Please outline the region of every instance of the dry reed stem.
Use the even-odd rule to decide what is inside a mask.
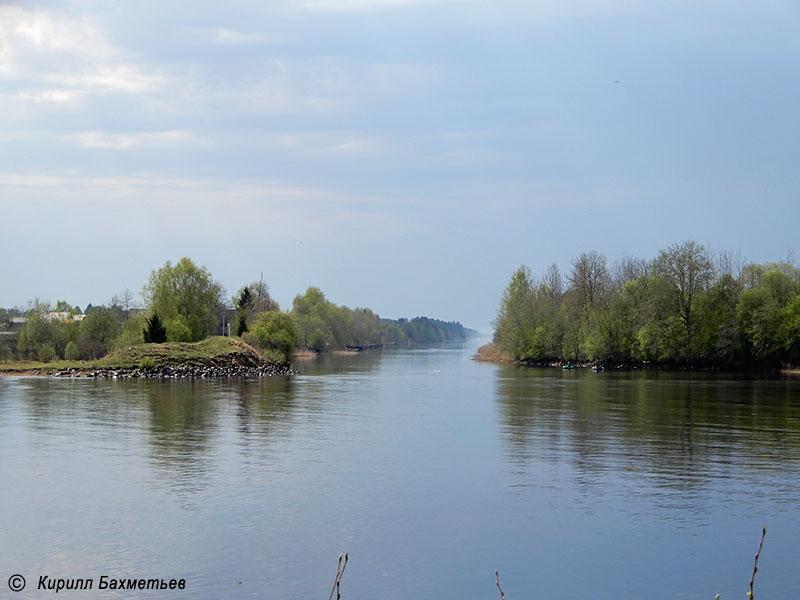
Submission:
[[[334,592],[335,590],[336,594],[337,600],[341,600],[340,587],[340,582],[345,570],[348,561],[349,555],[348,553],[340,553],[338,559],[338,563],[336,576],[329,596],[329,600],[332,600]],[[341,563],[344,556],[344,564]]]
[[[755,553],[753,572],[750,581],[750,589],[748,593],[748,597],[752,600],[754,599],[753,584],[754,586],[754,579],[758,569],[757,564],[763,545],[764,538],[766,533],[766,529],[764,525],[762,528],[762,534],[758,550],[756,554]]]
[[[502,588],[500,587],[499,580],[499,574],[497,570],[495,571],[496,577],[496,585],[499,591],[501,596],[501,600],[505,600],[505,597]]]

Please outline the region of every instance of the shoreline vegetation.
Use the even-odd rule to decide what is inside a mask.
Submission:
[[[295,297],[290,310],[284,312],[272,298],[263,279],[244,286],[228,300],[222,287],[204,267],[199,267],[186,257],[174,264],[169,261],[151,273],[140,294],[145,304],[138,306],[128,288],[105,305],[77,307],[62,300],[54,304],[33,300],[27,308],[0,309],[0,374],[56,375],[66,377],[218,377],[292,374],[291,361],[307,360],[321,353],[356,353],[366,349],[396,345],[464,340],[478,333],[459,324],[426,317],[384,319],[368,308],[351,308],[330,303],[319,288],[309,287],[304,294]]]
[[[767,264],[745,263],[737,253],[714,253],[693,240],[663,248],[653,260],[625,257],[610,270],[605,256],[596,252],[583,253],[572,262],[572,270],[564,277],[554,263],[538,277],[525,265],[515,271],[503,293],[494,328],[493,347],[478,352],[478,360],[513,362],[518,365],[607,368],[718,371],[740,371],[758,373],[797,373],[800,362],[800,271],[791,258]]]
[[[491,342],[478,348],[472,359],[476,361],[497,364],[514,365],[522,367],[555,368],[561,369],[568,368],[588,368],[596,371],[615,370],[651,370],[725,372],[753,372],[753,369],[714,367],[699,367],[688,365],[649,365],[644,363],[632,364],[612,364],[596,362],[569,363],[560,361],[534,360],[530,359],[524,360],[517,360],[508,354],[498,349],[495,343]],[[786,375],[800,375],[800,368],[784,368],[776,371],[772,370],[761,371],[769,373],[775,372]]]

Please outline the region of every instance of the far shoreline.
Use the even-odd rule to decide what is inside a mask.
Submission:
[[[672,365],[654,365],[642,363],[636,364],[614,364],[601,361],[517,360],[497,348],[494,343],[488,343],[478,348],[472,359],[477,362],[482,362],[505,365],[512,365],[522,367],[563,369],[564,367],[573,368],[585,368],[604,371],[642,371],[646,370],[655,371],[682,372],[732,373],[763,375],[786,375],[795,376],[800,375],[800,367],[782,368],[768,368],[724,366]]]

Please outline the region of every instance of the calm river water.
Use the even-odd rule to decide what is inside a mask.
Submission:
[[[326,358],[301,365],[302,376],[258,380],[166,381],[109,381],[0,378],[0,598],[9,596],[7,580],[13,573],[25,576],[29,586],[14,598],[51,597],[53,592],[36,590],[39,577],[94,578],[94,590],[58,594],[74,598],[328,598],[340,551],[351,556],[341,584],[342,599],[497,599],[495,568],[507,598],[594,599],[651,598],[744,599],[762,526],[768,527],[755,584],[756,598],[799,598],[800,586],[800,378],[749,379],[722,375],[529,369],[475,363],[469,359],[479,341],[441,348],[387,350]],[[101,576],[185,578],[185,591],[113,591],[96,589]]]

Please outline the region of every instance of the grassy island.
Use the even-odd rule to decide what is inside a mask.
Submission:
[[[71,361],[63,360],[45,363],[41,362],[13,362],[0,364],[0,373],[5,374],[51,375],[69,373],[75,376],[80,376],[89,373],[156,373],[177,371],[183,373],[206,372],[210,369],[226,369],[225,374],[234,374],[233,371],[253,371],[277,365],[264,360],[257,350],[239,339],[220,336],[213,336],[196,343],[182,342],[170,342],[159,344],[142,344],[113,351],[101,359],[90,361]]]

